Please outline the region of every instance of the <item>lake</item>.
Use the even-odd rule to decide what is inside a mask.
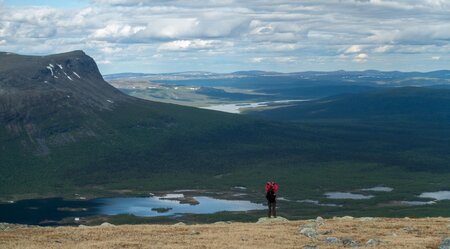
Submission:
[[[61,198],[37,199],[19,201],[11,203],[0,204],[0,222],[15,223],[35,225],[57,225],[57,222],[65,218],[76,217],[84,217],[96,215],[106,215],[129,214],[145,217],[184,215],[185,214],[210,214],[225,211],[245,211],[266,209],[263,205],[250,202],[251,201],[217,199],[204,196],[199,196],[189,197],[193,200],[189,203],[184,203],[178,199],[179,195],[166,195],[168,196],[136,197],[103,198],[88,200],[65,200]]]
[[[302,100],[287,100],[269,101],[263,102],[247,103],[225,104],[208,106],[206,107],[202,107],[200,108],[219,111],[238,114],[241,113],[242,109],[246,109],[262,107],[266,107],[270,105],[277,104],[285,104],[293,102],[300,102],[309,101],[309,99],[306,99]]]

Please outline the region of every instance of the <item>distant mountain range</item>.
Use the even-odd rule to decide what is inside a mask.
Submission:
[[[222,76],[247,76],[251,77],[260,76],[271,76],[314,77],[339,77],[345,79],[349,77],[358,77],[377,78],[381,79],[384,78],[389,79],[411,77],[438,78],[442,78],[446,79],[450,78],[450,70],[440,70],[428,72],[412,72],[390,71],[369,70],[361,71],[347,71],[343,70],[333,71],[315,71],[295,72],[287,73],[268,71],[251,70],[253,71],[239,71],[228,73],[218,73],[203,71],[192,71],[168,73],[126,73],[108,74],[104,75],[105,80],[147,76],[183,76],[187,78],[192,77],[204,78]]]
[[[428,72],[411,72],[389,71],[368,70],[364,71],[346,71],[340,70],[327,72],[313,71],[286,73],[262,71],[241,71],[229,73],[217,73],[197,71],[155,74],[135,73],[124,73],[104,75],[105,80],[109,80],[128,79],[128,80],[145,79],[156,82],[160,82],[175,81],[179,82],[194,80],[215,80],[247,78],[273,77],[282,78],[288,78],[297,82],[314,81],[326,81],[331,80],[336,82],[359,83],[382,85],[385,84],[393,84],[400,86],[419,84],[424,84],[449,83],[450,75],[450,70],[443,70]],[[218,80],[218,85],[225,83]]]

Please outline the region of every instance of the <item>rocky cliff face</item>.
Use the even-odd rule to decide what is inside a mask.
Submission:
[[[104,81],[94,60],[81,51],[74,51],[68,53],[46,56],[26,56],[9,53],[0,53],[0,128],[4,128],[8,134],[18,136],[27,135],[23,139],[22,144],[38,148],[38,154],[48,154],[48,144],[63,144],[85,136],[95,136],[98,123],[102,121],[96,117],[95,111],[109,109],[119,102],[127,101],[129,98]]]

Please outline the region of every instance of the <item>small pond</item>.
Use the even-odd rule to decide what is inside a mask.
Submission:
[[[373,195],[353,194],[355,193],[345,192],[329,192],[325,193],[326,198],[331,199],[350,199],[359,200],[370,199],[374,197]]]
[[[445,200],[450,200],[450,191],[439,191],[435,192],[425,192],[419,195],[420,198],[429,198],[434,199],[438,201]]]

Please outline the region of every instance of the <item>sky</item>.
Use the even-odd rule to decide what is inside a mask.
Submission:
[[[450,0],[146,0],[54,0],[0,0],[0,51],[34,55],[44,55],[81,49],[96,60],[103,74],[130,72],[154,73],[192,71],[228,72],[244,70],[260,70],[286,72],[313,71],[354,70],[374,69],[388,71],[394,70],[407,71],[428,71],[450,69]]]

